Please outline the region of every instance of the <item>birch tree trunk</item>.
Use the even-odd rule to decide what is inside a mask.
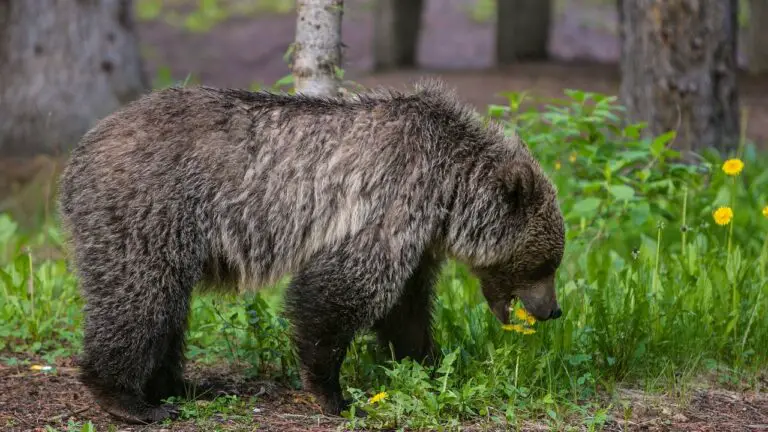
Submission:
[[[739,130],[739,105],[736,79],[737,27],[738,0],[635,0],[622,2],[623,38],[621,65],[622,78],[620,94],[623,104],[627,107],[630,120],[649,122],[647,133],[657,135],[673,130],[678,131],[674,147],[685,153],[712,147],[724,151],[738,146]]]
[[[37,154],[61,154],[67,152],[95,122],[143,93],[149,86],[143,71],[134,27],[130,0],[0,0],[0,155],[25,157]]]
[[[376,4],[374,19],[374,70],[383,70],[415,66],[418,41],[420,31],[424,0],[375,0]]]
[[[751,73],[764,73],[768,72],[768,31],[764,23],[768,22],[768,2],[765,0],[750,0],[749,6],[750,10],[750,19],[748,31],[748,68]]]
[[[511,64],[523,60],[539,60],[548,58],[548,46],[550,33],[551,11],[551,0],[497,0],[496,45],[496,60],[499,65]]]
[[[337,96],[340,84],[336,69],[341,67],[341,26],[343,11],[343,0],[297,0],[297,12],[296,39],[294,44],[292,72],[296,92],[311,95]]]

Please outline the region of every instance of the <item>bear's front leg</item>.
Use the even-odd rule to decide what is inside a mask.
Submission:
[[[434,286],[439,275],[441,261],[436,257],[430,254],[425,254],[416,268],[407,280],[399,300],[374,326],[381,344],[387,347],[391,342],[394,352],[395,360],[399,361],[409,356],[413,360],[427,364],[434,362],[439,350],[432,338],[432,309],[434,298]]]
[[[332,316],[325,319],[317,320],[314,325],[301,324],[294,335],[301,367],[300,374],[304,390],[313,395],[325,414],[332,415],[339,415],[347,408],[348,404],[343,398],[339,380],[340,376],[340,369],[348,347],[352,339],[347,330],[338,325],[339,321],[333,321]],[[339,333],[333,334],[334,330]]]
[[[358,329],[363,326],[360,311],[356,309],[354,288],[343,275],[332,272],[329,267],[314,265],[295,276],[286,294],[286,302],[293,327],[293,339],[299,359],[301,378],[304,390],[316,397],[324,413],[338,416],[348,405],[343,399],[339,379],[340,369],[348,347]]]
[[[400,298],[406,280],[413,272],[419,261],[406,253],[396,257],[387,254],[392,249],[375,244],[353,246],[351,242],[339,250],[318,253],[309,264],[294,276],[286,294],[286,311],[293,325],[293,339],[298,353],[304,389],[315,396],[324,412],[331,415],[338,415],[347,408],[348,403],[343,399],[339,378],[340,369],[349,345],[358,330],[370,327],[387,313]]]

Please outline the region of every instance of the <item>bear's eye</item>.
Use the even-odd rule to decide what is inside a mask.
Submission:
[[[532,280],[542,279],[554,273],[559,265],[559,261],[554,258],[549,258],[533,268],[529,275]]]

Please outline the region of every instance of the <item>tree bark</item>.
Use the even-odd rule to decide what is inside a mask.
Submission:
[[[96,121],[141,95],[149,86],[144,72],[134,28],[131,4],[130,0],[0,0],[0,155],[28,157],[37,154],[65,154]]]
[[[423,0],[375,0],[376,4],[374,22],[374,69],[379,71],[383,70],[415,66],[418,41],[420,31],[423,8]]]
[[[768,72],[768,31],[766,31],[766,24],[757,24],[768,22],[768,3],[764,0],[750,0],[749,6],[750,10],[749,18],[748,39],[748,68],[751,73],[764,73]]]
[[[617,23],[618,37],[620,46],[623,46],[625,37],[624,30],[625,27],[624,22],[624,15],[623,0],[616,0],[617,16]]]
[[[550,34],[551,10],[551,0],[497,0],[496,45],[496,56],[497,64],[503,65],[510,64],[523,60],[541,60],[548,58],[548,46]]]
[[[737,59],[738,0],[635,0],[622,2],[624,29],[621,64],[622,79],[620,92],[623,104],[627,107],[630,120],[648,122],[647,134],[657,135],[673,130],[678,131],[674,147],[684,153],[709,148],[715,148],[724,151],[735,148],[738,144],[739,132],[739,105],[736,79]]]
[[[343,0],[297,0],[297,11],[296,39],[294,44],[292,72],[294,77],[294,84],[296,92],[313,95],[334,96],[338,94],[340,80],[336,72],[341,66],[341,26],[343,10]]]

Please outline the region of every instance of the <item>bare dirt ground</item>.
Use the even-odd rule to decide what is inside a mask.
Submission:
[[[194,379],[204,379],[223,385],[233,394],[243,397],[258,395],[255,405],[247,407],[245,414],[235,419],[225,414],[216,414],[197,422],[193,419],[179,420],[167,425],[134,426],[117,422],[98,408],[89,394],[76,379],[76,370],[71,359],[63,359],[57,363],[55,371],[45,372],[31,370],[29,366],[0,366],[0,428],[4,431],[44,431],[47,425],[64,431],[69,421],[79,422],[92,421],[99,431],[106,431],[111,424],[121,431],[203,431],[216,429],[226,431],[326,431],[339,430],[345,424],[342,418],[323,416],[306,395],[269,382],[243,378],[242,370],[222,365],[216,368],[192,365],[189,375]],[[763,392],[729,390],[703,386],[699,389],[689,392],[683,401],[668,395],[650,395],[641,391],[627,389],[619,391],[603,431],[616,431],[754,432],[768,430],[768,395]],[[470,431],[508,430],[510,426],[487,424],[467,424],[464,429]],[[522,430],[533,431],[552,430],[544,424],[530,421],[520,425]],[[587,430],[576,422],[573,430]],[[764,377],[762,385],[768,384],[768,377]]]

